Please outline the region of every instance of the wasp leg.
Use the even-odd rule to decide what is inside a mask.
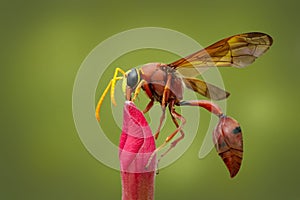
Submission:
[[[136,86],[135,90],[134,95],[131,101],[134,102],[132,101],[136,101],[134,100],[138,97],[137,96],[139,93],[142,87],[146,82],[145,80],[141,80],[137,86]]]
[[[219,106],[215,104],[210,101],[206,100],[191,100],[189,101],[183,101],[179,102],[178,106],[197,106],[205,108],[205,109],[214,114],[218,116],[219,117],[225,116],[224,115]]]
[[[151,99],[151,100],[143,111],[144,115],[146,113],[153,107],[154,103],[154,99]]]
[[[157,139],[159,135],[162,125],[163,122],[165,118],[165,112],[166,106],[168,102],[167,102],[169,98],[170,90],[170,88],[172,76],[173,75],[169,74],[168,75],[165,87],[164,88],[162,99],[161,103],[162,113],[160,120],[160,122],[159,126],[155,135],[155,139]]]
[[[172,118],[173,121],[177,129],[170,135],[166,138],[165,143],[167,143],[172,140],[172,139],[179,131],[181,134],[181,136],[172,142],[170,147],[161,155],[158,161],[158,164],[162,158],[163,157],[173,148],[177,145],[177,143],[183,139],[185,134],[184,135],[184,131],[182,129],[186,122],[185,118],[175,111],[174,107],[174,103],[172,102],[169,106],[169,110],[171,114]],[[176,119],[176,118],[180,120],[182,122],[180,126],[179,125]]]
[[[97,120],[100,121],[100,113],[99,115],[101,107],[101,106],[103,102],[104,98],[108,92],[109,89],[112,85],[113,81],[116,81],[121,79],[124,77],[116,77],[113,79],[111,79],[108,85],[104,91],[97,104],[96,111],[95,110],[95,115]]]
[[[146,82],[145,82],[142,87],[143,87],[144,90],[147,95],[151,100],[143,111],[144,114],[148,112],[153,106],[154,104],[154,100],[153,95],[148,83]]]
[[[165,118],[165,113],[166,107],[164,106],[162,106],[162,114],[160,118],[160,121],[159,126],[155,134],[155,139],[157,139],[159,135],[162,125],[163,122]]]
[[[148,81],[142,80],[138,85],[135,90],[134,97],[133,96],[132,101],[135,101],[136,98],[139,93],[141,88],[143,88],[148,96],[151,100],[147,105],[145,109],[143,111],[144,115],[146,113],[153,107],[154,103],[153,95],[151,91],[147,82]]]
[[[162,144],[154,151],[150,157],[146,166],[147,167],[150,165],[151,161],[153,158],[157,153],[159,151],[168,144],[179,131],[180,131],[181,135],[179,138],[172,142],[170,147],[168,148],[166,152],[163,153],[158,161],[159,162],[161,158],[167,154],[171,149],[175,147],[178,142],[184,138],[184,133],[182,129],[186,122],[185,118],[175,111],[174,106],[174,102],[172,101],[169,106],[170,112],[172,116],[173,121],[177,128],[174,132],[167,137],[163,144]],[[176,118],[180,120],[181,121],[181,125],[179,127],[177,120],[176,122]]]
[[[123,77],[119,77],[117,76],[119,72],[123,74],[124,77],[125,75],[126,73],[120,68],[116,68],[115,71],[114,75],[111,81],[111,100],[114,105],[116,105],[116,103],[114,95],[116,81],[122,79]]]
[[[168,102],[170,91],[171,82],[172,78],[172,74],[168,74],[166,84],[164,88],[162,99],[162,106],[166,106]]]

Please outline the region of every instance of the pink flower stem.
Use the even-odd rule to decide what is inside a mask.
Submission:
[[[134,102],[126,101],[124,106],[123,123],[122,132],[119,146],[120,150],[119,154],[121,170],[122,188],[122,200],[154,200],[154,186],[155,180],[156,160],[156,156],[151,160],[150,165],[146,167],[147,164],[151,155],[156,149],[154,138],[151,130],[142,112],[135,107]]]
[[[154,198],[154,189],[155,175],[154,171],[152,172],[139,173],[121,172],[122,182],[122,200],[153,200]]]

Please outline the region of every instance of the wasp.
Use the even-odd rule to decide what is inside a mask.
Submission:
[[[123,79],[122,87],[126,100],[134,101],[142,89],[151,100],[143,111],[144,114],[151,109],[155,102],[159,102],[161,106],[162,112],[159,125],[154,137],[158,138],[165,116],[165,112],[168,107],[169,111],[176,128],[165,140],[163,144],[157,148],[157,151],[164,147],[168,142],[172,140],[177,133],[180,132],[180,137],[173,141],[169,149],[162,156],[177,144],[180,140],[184,138],[184,133],[182,129],[186,121],[184,117],[175,111],[175,106],[197,106],[202,107],[220,118],[225,116],[219,107],[209,100],[183,100],[183,93],[185,88],[189,89],[204,96],[212,100],[221,100],[229,97],[229,92],[195,77],[208,69],[214,67],[227,67],[244,68],[252,63],[269,49],[274,40],[268,34],[256,32],[239,34],[221,40],[184,58],[178,60],[169,64],[161,63],[149,63],[144,65],[139,68],[133,68],[126,72],[119,68],[116,68],[114,75],[102,95],[96,107],[96,119],[100,120],[99,112],[104,98],[111,88],[111,100],[113,104],[116,104],[114,97],[114,93],[116,81]],[[117,76],[120,72],[123,76]],[[179,126],[178,120],[181,122]]]

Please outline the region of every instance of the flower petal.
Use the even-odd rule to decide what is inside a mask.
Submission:
[[[122,188],[122,200],[140,200],[142,199],[153,200],[154,196],[154,185],[155,177],[156,161],[156,157],[154,156],[148,168],[144,168],[147,164],[150,157],[156,148],[154,138],[151,130],[142,112],[136,108],[136,106],[131,101],[126,101],[124,107],[124,115],[122,132],[120,140],[120,146],[119,155],[121,168]]]

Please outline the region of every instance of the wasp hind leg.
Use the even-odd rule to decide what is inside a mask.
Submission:
[[[171,143],[171,145],[160,157],[158,161],[159,162],[170,150],[176,146],[178,142],[184,138],[184,133],[182,129],[186,122],[185,118],[181,115],[175,111],[174,106],[174,102],[172,101],[169,105],[169,110],[171,114],[172,118],[173,121],[176,126],[176,130],[165,139],[164,143],[159,146],[152,154],[150,157],[146,166],[147,167],[150,165],[151,161],[158,151],[159,151],[167,145],[175,136],[179,131],[181,134],[181,136]],[[177,119],[181,121],[181,125],[179,125],[176,119]]]
[[[170,147],[161,155],[158,161],[159,162],[161,158],[165,156],[170,150],[176,146],[178,142],[184,138],[184,133],[182,129],[182,128],[186,122],[185,118],[174,110],[174,103],[173,101],[169,104],[169,108],[172,118],[172,119],[177,128],[173,133],[168,136],[163,144],[159,147],[158,147],[156,151],[158,151],[164,147],[167,143],[173,139],[175,135],[179,132],[181,133],[181,136],[172,142]],[[179,102],[179,106],[189,105],[190,106],[199,106],[204,108],[219,117],[225,116],[224,115],[220,108],[215,104],[210,101],[204,100],[195,100],[193,101],[183,101]],[[180,127],[176,119],[181,120],[181,124]]]
[[[175,137],[178,132],[180,132],[180,137],[173,141],[168,149],[163,153],[161,155],[158,161],[158,164],[162,158],[172,149],[177,145],[177,143],[183,139],[185,135],[183,130],[182,129],[186,122],[185,118],[181,115],[175,111],[174,107],[174,103],[173,102],[169,105],[169,109],[172,119],[172,120],[175,125],[177,129],[171,134],[167,137],[165,141],[161,146],[163,147]],[[177,119],[181,121],[181,125],[178,124]]]
[[[178,103],[178,106],[197,106],[205,108],[205,109],[219,117],[225,116],[224,115],[224,114],[219,106],[215,104],[210,101],[206,100],[191,100],[189,101],[182,101]]]

